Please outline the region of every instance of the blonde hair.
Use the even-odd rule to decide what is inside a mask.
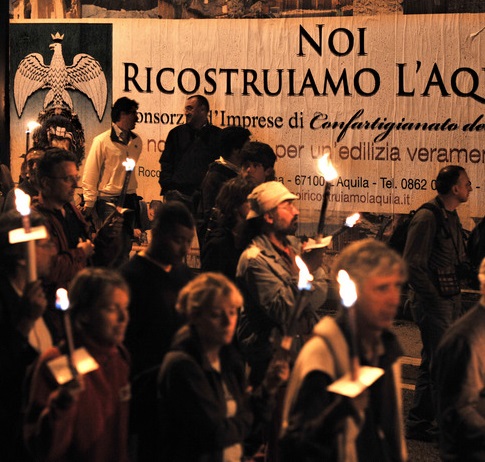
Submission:
[[[219,273],[206,272],[201,274],[186,285],[179,294],[176,307],[179,312],[186,316],[189,323],[201,315],[201,313],[213,307],[217,300],[221,298],[233,298],[236,305],[242,305],[243,301],[243,297],[237,287],[225,276]]]

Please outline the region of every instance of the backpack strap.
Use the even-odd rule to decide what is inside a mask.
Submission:
[[[429,210],[433,212],[436,222],[437,226],[441,227],[444,231],[447,237],[451,237],[451,233],[449,227],[446,211],[440,199],[438,198],[439,207],[431,202],[427,202],[421,205],[416,211],[423,209]]]

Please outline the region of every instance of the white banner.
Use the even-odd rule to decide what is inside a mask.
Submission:
[[[112,102],[122,95],[138,100],[140,106],[136,131],[144,139],[144,150],[136,169],[140,195],[147,200],[159,198],[159,160],[168,131],[184,121],[183,106],[188,94],[204,94],[210,101],[212,123],[223,128],[229,125],[245,125],[252,133],[252,139],[270,143],[277,155],[276,173],[279,179],[300,197],[301,221],[308,223],[317,222],[323,190],[323,181],[315,161],[327,149],[339,174],[332,187],[328,212],[329,218],[337,212],[363,211],[381,214],[406,213],[435,195],[434,180],[440,168],[449,164],[459,164],[466,168],[474,188],[470,201],[459,209],[463,220],[484,215],[485,209],[481,193],[484,187],[485,75],[483,57],[485,14],[448,15],[427,15],[239,20],[151,20],[141,19],[65,22],[50,24],[52,33],[68,34],[65,27],[112,24],[112,83]],[[32,96],[37,106],[28,100],[21,118],[15,111],[15,104],[11,103],[12,156],[14,172],[18,174],[18,154],[23,152],[25,123],[39,112],[46,89]],[[109,127],[109,106],[100,122],[85,95],[73,93],[74,108],[86,130],[86,156],[93,136]],[[48,36],[37,46],[46,63],[50,62]],[[29,21],[29,28],[47,24]],[[84,50],[69,50],[72,56]],[[12,62],[12,74],[18,63]]]

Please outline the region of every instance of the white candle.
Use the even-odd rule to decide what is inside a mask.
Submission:
[[[300,256],[296,256],[295,261],[299,269],[299,274],[298,287],[299,291],[287,326],[286,327],[286,332],[281,342],[281,347],[283,350],[290,351],[293,340],[294,330],[303,309],[307,301],[307,295],[309,294],[312,287],[313,276],[309,271],[306,265]]]
[[[26,149],[25,153],[27,154],[28,151],[30,146],[30,140],[29,142],[30,133],[36,128],[40,126],[41,125],[37,122],[35,121],[31,121],[27,123],[26,138]]]
[[[17,211],[21,214],[24,231],[27,235],[31,232],[30,213],[31,213],[30,206],[31,197],[18,188],[15,191],[16,200],[15,200]],[[26,253],[27,267],[28,281],[31,282],[37,280],[36,258],[35,245],[35,239],[26,240]]]
[[[357,299],[356,285],[345,270],[340,270],[338,273],[337,278],[340,288],[339,292],[343,306],[345,307],[349,323],[350,337],[350,343],[349,347],[351,379],[355,381],[357,380],[359,367],[359,359],[356,334],[355,315],[355,309],[354,305]]]
[[[127,159],[121,164],[125,167],[125,176],[124,181],[120,195],[118,205],[119,207],[123,207],[126,194],[131,175],[136,163],[134,159],[129,158],[125,158]]]
[[[70,366],[74,376],[78,374],[73,361],[74,345],[72,330],[72,327],[68,310],[70,305],[69,302],[67,290],[63,288],[59,288],[56,292],[56,308],[62,311],[67,345],[68,354],[67,354],[69,366]]]

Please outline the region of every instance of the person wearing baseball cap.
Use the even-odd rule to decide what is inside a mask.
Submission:
[[[246,236],[249,243],[239,260],[236,276],[236,280],[243,294],[245,302],[239,321],[237,334],[240,347],[251,370],[250,381],[256,387],[263,378],[274,352],[274,348],[280,344],[282,337],[291,331],[293,335],[291,353],[294,358],[318,320],[317,310],[326,301],[327,285],[322,267],[309,267],[311,274],[315,273],[311,293],[299,319],[290,322],[299,290],[298,285],[299,270],[295,260],[301,252],[301,243],[295,236],[298,226],[298,218],[299,212],[294,202],[298,197],[288,190],[281,182],[270,181],[257,186],[248,197],[250,210],[247,216]],[[306,258],[304,253],[301,258]]]

